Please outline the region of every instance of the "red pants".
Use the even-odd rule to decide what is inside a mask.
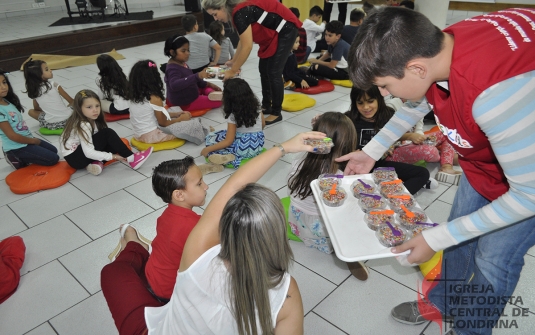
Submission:
[[[129,242],[125,248],[119,255],[114,262],[107,265],[101,270],[101,287],[111,313],[120,335],[139,335],[146,334],[147,330],[144,315],[144,311],[145,307],[161,307],[163,304],[156,300],[147,289],[148,285],[145,275],[145,265],[149,256],[149,252],[138,243],[134,242]]]
[[[431,134],[426,134],[436,136],[436,146],[426,145],[418,145],[412,144],[395,148],[392,154],[384,160],[406,163],[409,164],[413,164],[421,160],[425,160],[427,162],[440,162],[441,165],[448,164],[453,164],[453,161],[455,152],[452,146],[441,132],[434,132]]]
[[[212,101],[208,99],[208,94],[214,90],[211,88],[205,87],[207,88],[199,88],[199,94],[198,98],[188,105],[180,106],[182,110],[187,111],[192,111],[206,109],[211,109],[218,108],[222,105],[222,101]]]
[[[8,299],[17,289],[20,279],[20,270],[23,264],[25,257],[25,246],[21,237],[17,236],[13,236],[5,239],[0,242],[0,303],[1,303]]]

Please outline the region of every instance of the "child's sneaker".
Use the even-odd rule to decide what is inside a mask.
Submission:
[[[134,170],[137,170],[146,160],[151,154],[153,150],[153,147],[149,147],[149,148],[143,151],[134,154],[134,159],[131,163],[130,161],[129,164]]]
[[[288,81],[284,83],[284,89],[287,90],[293,90],[291,91],[295,90],[295,83],[292,82],[292,81]]]
[[[206,175],[206,174],[222,172],[224,170],[224,166],[222,165],[215,164],[209,163],[211,164],[203,164],[198,166],[200,169],[202,173],[202,175]]]
[[[457,174],[453,174],[447,173],[443,171],[439,171],[436,175],[435,177],[437,181],[454,185],[459,185],[460,180],[462,175],[462,173]]]
[[[9,152],[3,152],[6,162],[15,169],[17,170],[21,168],[26,167],[27,165],[20,161],[16,156]]]
[[[233,161],[236,159],[235,155],[231,154],[221,155],[223,154],[213,154],[208,157],[209,162],[214,163],[212,164],[224,165]]]
[[[99,161],[94,161],[87,166],[86,169],[89,173],[96,176],[100,174],[102,174],[101,173],[103,169],[103,163]]]
[[[222,99],[223,93],[220,91],[213,91],[208,94],[208,99],[211,101],[221,101]]]
[[[439,184],[438,183],[434,178],[430,178],[423,187],[423,188],[428,189],[434,189],[438,188]]]

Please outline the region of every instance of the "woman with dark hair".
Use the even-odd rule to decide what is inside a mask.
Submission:
[[[259,67],[262,90],[262,105],[263,113],[271,115],[266,120],[266,126],[282,120],[282,103],[284,96],[284,89],[282,75],[284,66],[298,33],[297,29],[302,25],[296,16],[287,8],[279,2],[271,0],[203,0],[202,5],[204,9],[218,21],[233,23],[241,38],[232,61],[227,63],[231,68],[225,72],[225,80],[234,76],[247,59],[252,49],[253,42],[259,44],[260,48],[258,53],[259,59]]]

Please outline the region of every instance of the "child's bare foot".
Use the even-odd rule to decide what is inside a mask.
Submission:
[[[462,172],[460,171],[454,170],[452,165],[450,164],[445,164],[441,166],[440,171],[449,174],[462,174]]]
[[[458,157],[459,157],[457,153],[455,153],[454,156],[453,161],[453,165],[458,166],[459,166],[459,162]]]
[[[120,250],[123,250],[127,243],[131,241],[132,241],[136,242],[140,244],[147,250],[149,249],[147,244],[141,241],[138,237],[138,235],[136,229],[131,226],[128,226],[125,231],[124,238],[121,238],[121,245],[125,240],[124,247],[122,244],[122,249]]]

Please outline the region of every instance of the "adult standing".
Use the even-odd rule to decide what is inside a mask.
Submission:
[[[365,173],[390,145],[429,111],[427,100],[434,108],[437,123],[459,154],[459,161],[464,172],[447,223],[426,231],[396,248],[395,252],[411,250],[408,260],[411,264],[428,261],[436,251],[444,249],[441,280],[428,294],[429,303],[410,302],[399,305],[392,310],[392,315],[397,321],[413,324],[423,323],[434,311],[445,316],[454,316],[455,329],[450,334],[490,334],[517,284],[527,250],[535,244],[535,158],[533,154],[535,139],[532,127],[535,123],[535,34],[532,29],[535,11],[521,8],[509,9],[464,20],[441,31],[420,13],[403,8],[386,7],[364,20],[350,49],[350,72],[355,86],[364,87],[374,84],[387,93],[414,101],[413,108],[398,109],[395,116],[363,150],[341,157],[340,161],[349,160],[345,173]]]
[[[264,115],[269,115],[266,119],[266,126],[283,120],[281,115],[284,92],[282,73],[287,58],[290,53],[298,33],[297,29],[302,25],[298,18],[287,8],[276,0],[203,0],[202,6],[215,20],[232,23],[241,37],[233,60],[226,63],[232,68],[225,72],[224,81],[234,76],[247,59],[252,49],[253,42],[259,44],[260,48],[258,53],[259,59],[259,68],[262,90],[262,107]]]
[[[346,2],[338,2],[338,21],[345,25],[346,18],[347,14],[348,3]],[[330,22],[330,18],[333,6],[333,3],[329,0],[324,0],[324,6],[323,21],[328,22],[326,23]]]

